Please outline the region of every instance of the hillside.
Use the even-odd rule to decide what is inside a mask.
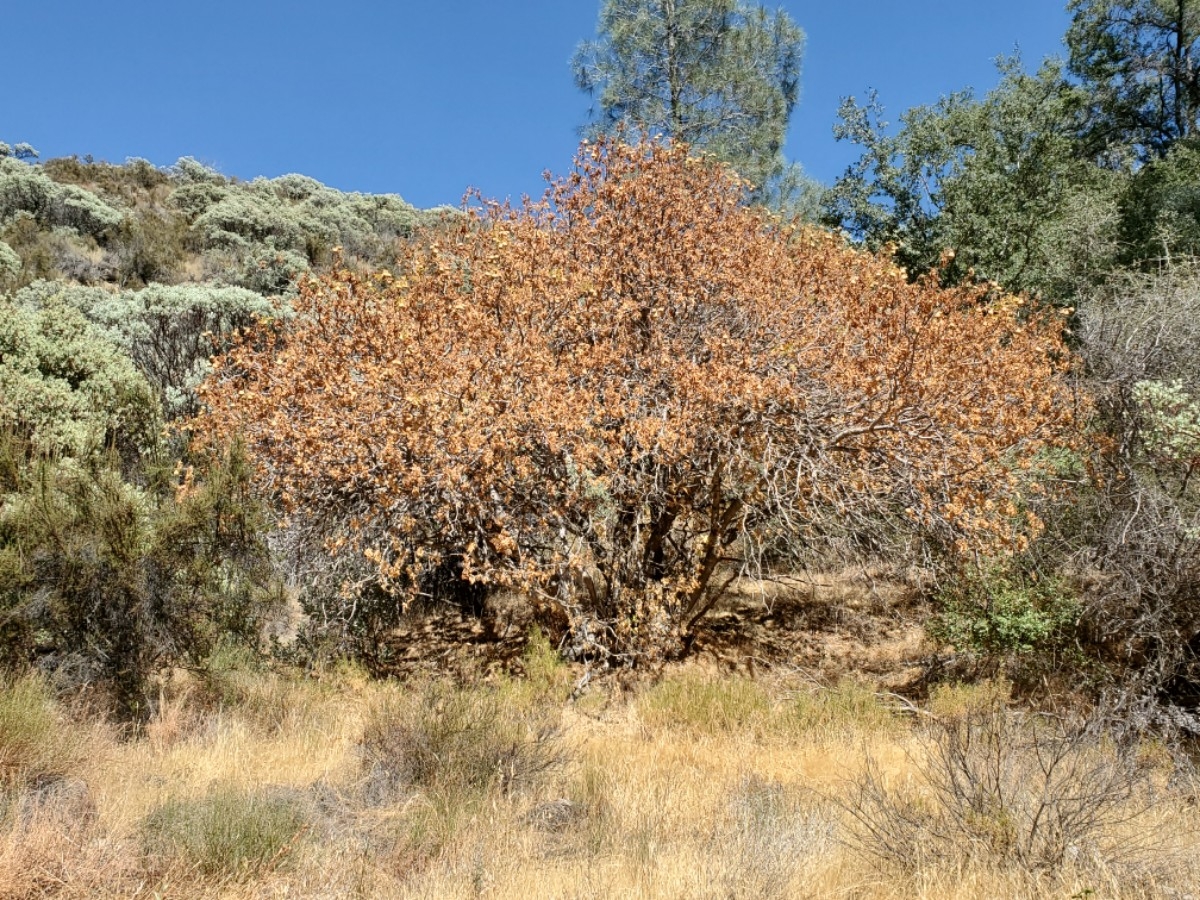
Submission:
[[[451,213],[446,210],[419,211],[397,196],[339,192],[301,174],[243,182],[226,177],[187,157],[162,170],[141,159],[115,164],[69,157],[38,162],[31,147],[0,144],[0,291],[16,291],[40,279],[117,290],[136,290],[152,284],[233,286],[271,297],[290,292],[298,275],[328,268],[335,247],[341,247],[347,265],[378,269],[395,263],[397,245]]]

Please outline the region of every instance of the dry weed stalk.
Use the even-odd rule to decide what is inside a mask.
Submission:
[[[919,750],[913,757],[914,774],[902,784],[889,783],[872,757],[845,796],[834,800],[853,820],[845,839],[848,845],[885,863],[910,869],[975,863],[1016,868],[1028,873],[1052,873],[1069,864],[1077,869],[1132,872],[1144,870],[1155,847],[1155,833],[1142,827],[1163,798],[1154,770],[1134,743],[1115,741],[1098,714],[1085,719],[1016,712],[996,699],[984,706],[954,715],[925,718]]]

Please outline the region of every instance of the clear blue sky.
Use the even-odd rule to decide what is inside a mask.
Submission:
[[[165,166],[188,154],[240,178],[301,172],[340,189],[398,193],[417,205],[457,204],[468,185],[499,197],[541,192],[543,171],[567,169],[578,141],[576,129],[586,119],[590,100],[574,88],[568,63],[577,42],[593,35],[600,0],[342,0],[334,3],[305,0],[210,0],[198,4],[162,0],[0,0],[0,55],[8,75],[0,100],[0,141],[32,143],[46,157],[77,154],[118,162],[135,155]],[[993,59],[1019,46],[1028,66],[1061,49],[1066,0],[787,0],[780,4],[808,33],[801,102],[793,119],[786,152],[824,182],[834,179],[854,156],[830,136],[840,97],[877,88],[892,120],[904,109],[969,85],[982,92],[996,83]]]

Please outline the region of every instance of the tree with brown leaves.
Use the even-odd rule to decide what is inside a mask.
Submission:
[[[400,271],[362,279],[346,271],[304,281],[293,319],[266,324],[220,361],[203,394],[207,409],[195,423],[201,438],[241,434],[258,465],[260,484],[292,518],[318,524],[330,550],[371,560],[374,576],[399,602],[419,591],[427,573],[451,561],[468,581],[523,590],[566,613],[584,650],[630,654],[675,651],[737,576],[754,574],[766,548],[810,542],[833,528],[865,532],[902,520],[952,549],[993,551],[1021,545],[1039,530],[1020,498],[1049,447],[1061,443],[1073,417],[1060,319],[981,288],[943,289],[931,278],[912,285],[889,258],[867,255],[833,234],[786,225],[745,203],[746,185],[727,169],[690,156],[684,144],[584,143],[571,174],[553,181],[543,198],[518,207],[482,202],[458,229],[412,249]]]

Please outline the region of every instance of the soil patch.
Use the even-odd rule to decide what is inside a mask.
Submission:
[[[905,692],[923,678],[930,651],[923,626],[931,611],[920,590],[909,583],[884,579],[863,572],[828,575],[796,576],[765,582],[739,582],[724,600],[699,626],[689,659],[717,666],[721,670],[752,675],[765,670],[784,668],[799,669],[828,684],[851,672],[874,681],[883,689]],[[523,651],[534,623],[530,604],[514,594],[489,598],[483,617],[446,604],[418,611],[390,635],[382,656],[387,674],[403,678],[418,676],[446,676],[469,680],[504,673],[521,675]]]

